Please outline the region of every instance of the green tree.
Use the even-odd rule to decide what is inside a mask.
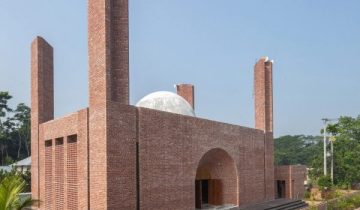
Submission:
[[[351,185],[360,182],[360,116],[356,118],[348,117],[341,117],[337,123],[328,126],[327,130],[335,137],[334,145],[334,183],[337,185],[346,186],[350,187]],[[313,176],[315,177],[321,173],[318,172],[322,171],[323,163],[323,159],[322,154],[318,154],[318,155],[312,162],[312,166],[318,173]],[[330,164],[330,160],[326,162]]]
[[[30,108],[23,103],[17,105],[16,110],[9,107],[8,103],[12,96],[7,92],[0,91],[0,151],[1,165],[7,165],[13,163],[13,161],[19,160],[29,156],[30,154]]]
[[[288,136],[283,136],[275,139],[274,151],[275,155],[275,163],[278,165],[289,165],[298,164],[309,165],[319,151],[321,151],[321,137],[315,136],[296,135],[294,136],[286,135]]]
[[[8,127],[9,123],[7,120],[4,122],[5,117],[9,114],[7,113],[12,111],[12,110],[8,105],[8,101],[13,97],[7,92],[0,91],[0,144],[1,156],[1,160],[2,166],[4,163],[4,152],[7,146],[8,135],[7,130],[8,132]]]
[[[8,105],[8,101],[13,97],[7,92],[0,91],[0,125],[1,123],[1,118],[5,117],[7,112],[11,112],[12,110]]]
[[[27,158],[30,154],[29,150],[30,132],[30,112],[31,114],[30,108],[23,103],[20,103],[14,111],[14,118],[15,124],[14,124],[16,128],[15,130],[18,135],[18,146],[17,159],[21,158],[20,157],[20,153],[22,148],[22,142],[24,142],[26,152],[26,156]]]
[[[0,147],[1,151],[1,157],[2,165],[7,164],[9,164],[12,163],[4,160],[12,160],[12,158],[9,158],[8,149],[9,144],[11,137],[11,133],[13,132],[14,126],[15,125],[12,119],[13,118],[6,118],[6,120],[2,122],[2,126],[1,143]],[[5,154],[5,158],[4,156]]]

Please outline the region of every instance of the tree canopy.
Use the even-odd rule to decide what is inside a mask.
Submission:
[[[360,115],[356,118],[348,117],[341,117],[337,123],[328,126],[328,131],[335,137],[333,145],[334,147],[334,183],[340,185],[345,185],[349,186],[355,183],[360,183]],[[319,167],[314,161],[313,167]]]
[[[321,152],[322,145],[321,140],[321,136],[312,136],[298,135],[290,136],[292,135],[287,135],[275,139],[274,145],[275,147],[274,151],[275,155],[275,165],[294,165],[299,164],[306,165],[310,165],[312,161],[316,156],[317,152]]]
[[[0,91],[0,165],[7,165],[13,162],[30,156],[30,108],[23,103],[18,104],[15,109],[11,108],[8,103],[13,97],[7,92]]]
[[[328,125],[327,130],[329,139],[334,139],[333,145],[334,153],[334,184],[340,186],[350,186],[356,183],[360,183],[360,116],[355,118],[349,117],[340,117],[337,123]],[[283,136],[275,139],[275,164],[280,165],[301,164],[306,165],[311,168],[310,173],[311,178],[316,180],[323,176],[323,136],[311,136],[299,135],[289,136]],[[331,162],[331,154],[327,158],[328,173],[330,172]],[[327,144],[327,151],[331,151],[329,142]]]

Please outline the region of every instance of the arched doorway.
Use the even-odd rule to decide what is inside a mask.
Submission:
[[[200,209],[205,207],[209,205],[219,206],[224,205],[238,205],[238,182],[237,171],[235,163],[231,156],[223,149],[216,148],[209,151],[203,155],[199,162],[196,174],[195,183],[195,192],[196,200],[195,204],[196,209]]]

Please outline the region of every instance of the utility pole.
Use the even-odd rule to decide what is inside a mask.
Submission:
[[[326,149],[327,143],[327,128],[328,122],[335,121],[339,119],[333,119],[323,118],[322,120],[324,123],[324,176],[328,175],[327,174],[327,153]],[[331,142],[331,173],[331,177],[333,183],[333,181],[333,149],[333,142]]]
[[[331,180],[333,185],[334,181],[334,172],[333,174],[334,170],[334,155],[333,146],[333,142],[332,138],[330,142],[331,146]]]
[[[323,153],[324,159],[324,176],[328,175],[327,174],[327,157],[326,148],[327,144],[326,139],[327,141],[326,136],[326,132],[327,134],[326,128],[327,130],[327,124],[329,120],[330,119],[325,118],[321,120],[325,121],[324,122],[324,136],[323,145],[323,149],[324,155]]]

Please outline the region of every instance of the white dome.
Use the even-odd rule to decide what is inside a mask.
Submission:
[[[150,94],[141,99],[136,105],[137,107],[141,107],[158,110],[168,112],[184,115],[193,116],[195,117],[195,113],[192,107],[191,106],[185,99],[178,95],[174,93],[165,91],[159,91]]]

